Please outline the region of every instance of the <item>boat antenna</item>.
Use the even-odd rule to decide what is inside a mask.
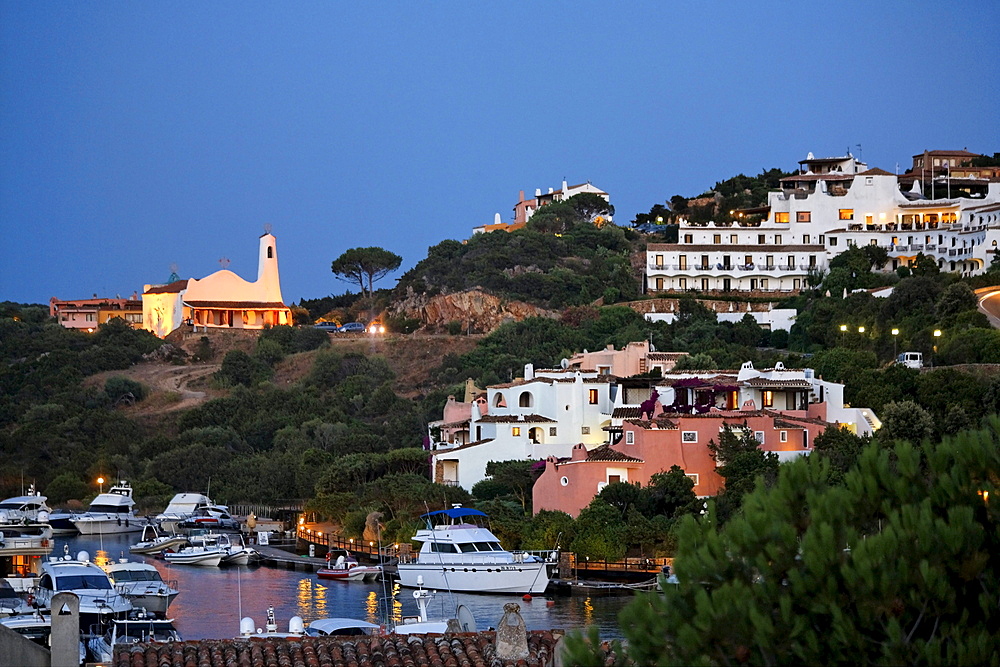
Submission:
[[[447,568],[443,567],[442,551],[438,550],[436,551],[439,561],[442,566],[442,578],[452,600],[452,604],[457,606],[457,602],[455,599],[453,590],[451,588],[447,573]],[[430,518],[428,518],[427,521],[433,543],[437,544],[438,542],[437,537]],[[425,500],[424,502],[426,513],[430,515],[430,511]]]
[[[238,595],[238,611],[241,622],[243,617],[242,612],[242,604],[241,581],[241,569],[239,566],[237,569]]]

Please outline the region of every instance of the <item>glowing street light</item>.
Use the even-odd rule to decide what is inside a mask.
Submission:
[[[841,332],[846,332],[848,327],[847,326],[846,324],[843,324],[839,326]]]
[[[894,347],[894,360],[897,355],[897,339],[899,332],[899,328],[894,328],[890,331],[893,337]]]
[[[103,476],[99,476],[96,481],[97,481],[100,486],[100,492],[103,493],[103,484],[105,483],[105,479]]]
[[[863,334],[865,331],[865,327],[863,326],[859,326],[858,329],[859,334]]]
[[[931,365],[933,369],[934,363],[934,356],[936,356],[937,350],[937,341],[941,336],[943,332],[939,329],[935,329],[933,332],[934,340],[934,344],[932,348],[932,361]]]

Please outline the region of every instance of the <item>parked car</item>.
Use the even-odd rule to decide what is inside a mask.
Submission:
[[[338,331],[341,326],[334,322],[319,322],[314,325],[314,327],[325,331],[332,332]]]
[[[351,322],[339,327],[338,331],[342,333],[358,332],[362,332],[366,331],[366,324],[359,322]]]

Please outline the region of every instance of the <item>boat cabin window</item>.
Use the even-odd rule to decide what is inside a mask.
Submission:
[[[494,550],[491,545],[491,543],[483,542],[477,542],[476,545],[479,551],[490,551]]]
[[[117,638],[119,643],[124,643],[122,638],[130,638],[141,641],[167,641],[176,637],[176,631],[170,623],[131,623],[119,624]]]
[[[430,542],[431,552],[442,553],[457,553],[458,551],[455,545],[448,543]]]
[[[89,589],[104,590],[113,589],[107,577],[102,575],[65,575],[57,577],[58,590],[68,590]]]
[[[472,543],[465,543],[458,545],[460,549],[463,553],[471,553],[477,551],[476,546]]]
[[[146,570],[123,570],[110,574],[116,583],[143,581],[162,581],[158,572]]]
[[[44,574],[41,578],[39,582],[39,588],[50,590],[54,589],[53,588],[51,578],[49,574]]]
[[[101,513],[99,512],[110,513],[116,513],[123,512],[128,514],[129,510],[127,507],[115,505],[91,505],[89,509],[90,512]]]

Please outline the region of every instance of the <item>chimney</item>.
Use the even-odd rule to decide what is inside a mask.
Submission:
[[[540,188],[536,188],[535,192],[535,196],[536,198],[541,196],[542,192]]]
[[[497,627],[496,636],[496,657],[505,662],[523,660],[529,656],[525,624],[519,613],[520,607],[517,603],[508,603],[504,605],[504,614]]]
[[[530,380],[534,379],[534,373],[533,364],[527,363],[529,364],[525,364],[524,371],[524,380]]]
[[[525,201],[524,190],[520,190],[519,193],[519,203],[520,203]]]

